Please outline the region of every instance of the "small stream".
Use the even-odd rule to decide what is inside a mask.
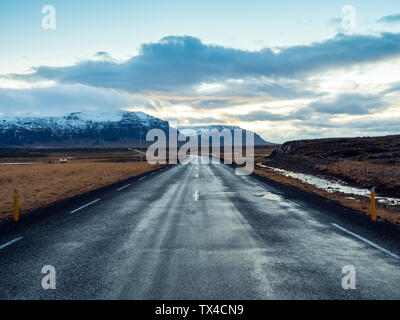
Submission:
[[[340,180],[331,181],[326,179],[320,178],[312,175],[285,170],[264,165],[258,163],[258,166],[262,167],[281,174],[285,176],[297,179],[303,182],[314,186],[320,189],[331,193],[340,192],[344,193],[348,195],[354,195],[361,196],[369,198],[371,193],[370,190],[356,187],[349,186],[344,182]],[[400,205],[400,198],[393,198],[376,195],[376,201],[388,205]],[[348,199],[355,199],[349,196]]]
[[[4,166],[9,165],[27,165],[42,164],[37,162],[36,163],[24,162],[15,162],[13,163],[0,163],[0,165]]]

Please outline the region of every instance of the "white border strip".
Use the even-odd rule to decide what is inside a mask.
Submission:
[[[390,251],[383,248],[369,240],[366,239],[361,236],[346,229],[334,223],[331,223],[333,226],[344,232],[349,234],[358,239],[372,246],[381,251],[394,258],[399,259],[400,259],[400,256],[399,256],[395,254]]]
[[[129,185],[126,185],[118,189],[117,190],[117,191],[121,191],[129,187],[130,185],[131,187],[131,184],[127,184]]]
[[[81,207],[70,212],[72,214],[73,214],[91,205],[96,203],[102,199],[98,199],[96,200],[95,200]]]
[[[145,179],[147,177],[143,177],[138,180],[141,181]]]
[[[23,237],[19,237],[15,239],[4,244],[0,246],[0,250],[20,240],[24,238]]]

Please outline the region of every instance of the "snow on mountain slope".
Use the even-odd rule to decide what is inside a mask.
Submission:
[[[220,132],[223,130],[230,130],[233,138],[234,134],[234,130],[239,129],[243,130],[243,134],[242,143],[244,145],[246,140],[245,136],[246,130],[243,129],[238,126],[216,125],[211,125],[207,126],[185,126],[179,127],[179,131],[183,134],[189,137],[196,136],[200,137],[203,131],[207,132],[210,130],[216,129]],[[253,132],[254,136],[254,145],[272,145],[272,143],[268,142],[261,138],[258,134]]]
[[[102,112],[86,111],[84,112],[80,112],[72,113],[62,117],[8,117],[0,118],[0,128],[5,128],[15,126],[22,126],[26,128],[37,128],[58,127],[59,129],[66,128],[83,128],[94,123],[100,123],[119,122],[127,118],[140,120],[145,125],[149,125],[150,116],[142,112],[127,112],[123,111],[109,112]]]
[[[115,147],[135,147],[149,145],[145,141],[147,132],[152,129],[160,129],[169,135],[169,123],[141,112],[114,111],[110,112],[87,111],[72,113],[58,117],[0,117],[0,147],[7,148],[21,147],[36,148],[66,148]],[[236,126],[213,125],[202,127],[182,127],[178,129],[186,136],[200,136],[202,130],[216,129],[220,131],[227,129],[231,131],[233,137],[233,131],[240,128]],[[254,145],[266,145],[270,144],[261,138],[258,134],[254,134]],[[243,135],[243,144],[245,141],[245,135]]]
[[[136,145],[140,139],[145,140],[146,132],[152,129],[163,129],[168,135],[169,124],[165,121],[148,115],[142,112],[129,112],[125,111],[105,112],[86,111],[73,113],[60,117],[6,117],[0,118],[0,147],[100,147],[104,146],[111,147],[118,147]]]

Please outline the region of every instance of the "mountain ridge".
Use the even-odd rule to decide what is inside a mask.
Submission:
[[[145,141],[145,135],[148,130],[155,129],[160,129],[166,132],[169,132],[169,123],[141,112],[116,111],[118,112],[97,113],[95,112],[77,112],[58,117],[7,117],[0,119],[0,147],[31,147],[35,148],[52,147],[68,148],[73,147],[121,147],[136,146],[140,145],[140,140]]]
[[[21,116],[0,118],[0,148],[110,148],[147,146],[152,143],[145,141],[147,132],[152,129],[160,129],[164,131],[168,137],[170,127],[168,122],[139,111],[138,112],[122,111],[106,112],[84,111],[71,113],[63,116],[51,117]],[[236,126],[214,125],[200,128],[216,128],[220,130],[225,129],[233,130],[240,128]],[[255,145],[266,144],[270,144],[263,140],[259,135],[255,133]]]
[[[245,140],[246,132],[252,132],[254,135],[254,145],[256,146],[269,145],[275,145],[272,143],[264,140],[261,136],[254,132],[247,130],[240,128],[242,127],[231,125],[226,125],[220,124],[218,125],[196,126],[180,126],[179,129],[182,133],[188,136],[195,134],[198,136],[200,135],[202,130],[209,130],[216,129],[219,131],[223,131],[221,130],[227,129],[231,131],[232,137],[234,136],[233,132],[237,129],[241,129],[243,132],[242,143],[244,146],[246,139]]]

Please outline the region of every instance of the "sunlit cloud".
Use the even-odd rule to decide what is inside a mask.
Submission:
[[[209,83],[202,83],[199,87],[198,85],[197,91],[200,93],[214,93],[222,90],[226,87],[222,84],[214,83],[215,84]]]
[[[80,61],[73,65],[58,67],[43,66],[35,68],[29,73],[0,75],[0,114],[11,115],[23,110],[27,113],[51,115],[55,113],[79,111],[83,109],[103,110],[120,109],[131,111],[142,111],[167,120],[177,120],[183,125],[225,124],[238,125],[262,134],[265,139],[280,142],[291,138],[361,134],[393,133],[400,128],[395,122],[400,116],[398,110],[400,62],[400,34],[384,33],[371,35],[338,35],[333,38],[313,43],[282,48],[266,48],[256,51],[249,51],[208,44],[192,37],[166,37],[158,42],[144,44],[133,57],[123,61],[116,61],[109,52],[99,51],[91,59]],[[375,120],[380,119],[386,126]]]

